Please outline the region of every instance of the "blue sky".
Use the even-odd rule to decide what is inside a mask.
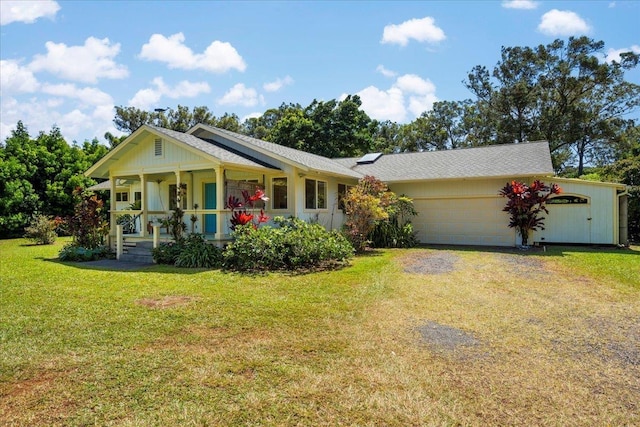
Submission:
[[[494,66],[499,59],[501,46],[533,46],[583,34],[606,43],[601,60],[614,60],[621,51],[640,51],[640,1],[436,1],[418,2],[348,1],[287,2],[261,1],[214,2],[200,1],[0,1],[0,140],[4,140],[22,119],[33,136],[57,124],[68,142],[102,137],[107,130],[117,135],[112,122],[116,105],[148,109],[206,105],[216,116],[233,112],[243,119],[290,102],[306,106],[314,100],[339,99],[347,94],[360,94],[364,109],[372,118],[403,123],[413,120],[438,100],[459,100],[471,97],[462,82],[474,65]],[[627,73],[627,80],[640,84],[640,69]]]

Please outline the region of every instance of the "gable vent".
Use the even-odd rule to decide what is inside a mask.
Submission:
[[[158,138],[157,137],[154,141],[154,152],[156,157],[160,157],[163,156],[163,148],[162,139]]]
[[[384,153],[370,153],[365,155],[357,161],[357,164],[371,164],[378,160],[382,155]]]

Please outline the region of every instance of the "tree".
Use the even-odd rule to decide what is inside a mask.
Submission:
[[[298,105],[284,105],[277,111],[269,110],[270,114],[263,122],[265,126],[259,127],[260,119],[250,122],[250,127],[255,134],[259,128],[264,133],[269,128],[266,139],[275,143],[331,158],[336,157],[346,157],[363,155],[370,151],[373,144],[371,120],[365,112],[360,109],[361,103],[359,96],[349,96],[341,101],[331,100],[327,102],[314,100],[310,105],[303,109]]]
[[[133,107],[129,107],[115,106],[116,114],[114,120],[115,127],[119,130],[130,134],[144,124],[156,125],[177,131],[184,132],[196,124],[200,123],[229,130],[236,132],[240,131],[241,125],[237,115],[225,113],[222,117],[216,118],[209,110],[207,106],[202,106],[194,107],[192,111],[186,106],[178,105],[176,109],[160,109],[152,111],[146,111]],[[105,136],[112,144],[112,137]]]
[[[622,117],[640,106],[640,86],[624,80],[624,71],[637,67],[640,56],[631,52],[622,54],[619,62],[614,61],[610,63],[604,61],[604,43],[584,37],[570,38],[567,42],[557,40],[545,46],[529,47],[503,47],[501,59],[491,73],[483,66],[475,66],[469,74],[465,84],[476,97],[476,109],[489,124],[491,131],[482,133],[493,143],[523,142],[543,139],[549,141],[556,169],[561,169],[573,156],[577,160],[579,175],[583,172],[585,161],[614,142],[627,126]]]
[[[4,145],[0,147],[0,236],[4,237],[20,235],[33,213],[65,217],[73,212],[73,192],[76,186],[88,187],[96,182],[86,177],[82,173],[107,152],[107,148],[95,139],[82,145],[69,146],[62,136],[60,130],[54,126],[49,133],[40,132],[36,139],[32,139],[23,123],[19,121],[16,128],[6,140]]]
[[[509,227],[515,228],[522,238],[522,246],[527,246],[530,232],[540,229],[544,230],[544,217],[540,216],[541,212],[549,213],[545,205],[549,197],[553,194],[560,194],[561,189],[556,183],[549,186],[536,179],[531,185],[527,185],[521,182],[515,181],[506,184],[501,190],[499,194],[508,199],[507,204],[502,211],[510,213],[510,220]]]
[[[432,109],[423,113],[417,118],[403,129],[403,144],[401,148],[402,151],[424,151],[454,149],[466,146],[466,141],[468,133],[466,126],[465,118],[466,106],[471,101],[439,101],[434,104]]]

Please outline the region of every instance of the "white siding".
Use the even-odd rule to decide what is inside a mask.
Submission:
[[[537,233],[536,240],[550,242],[566,243],[617,244],[617,228],[618,202],[615,187],[596,183],[573,181],[559,181],[564,194],[581,196],[587,198],[591,201],[586,205],[548,205],[549,215],[545,215],[545,229]]]
[[[163,156],[155,156],[155,135],[149,135],[143,138],[139,144],[128,151],[125,157],[119,160],[117,167],[112,172],[115,176],[122,175],[138,174],[144,171],[172,171],[178,168],[187,169],[191,166],[195,168],[202,168],[206,163],[202,156],[180,145],[174,144],[166,139],[162,139],[163,143]]]

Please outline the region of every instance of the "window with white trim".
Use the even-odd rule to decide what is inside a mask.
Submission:
[[[127,192],[117,192],[116,195],[116,201],[119,202],[127,202],[129,198],[129,193]]]
[[[309,179],[305,179],[305,209],[327,209],[327,184],[325,181],[321,181]]]

